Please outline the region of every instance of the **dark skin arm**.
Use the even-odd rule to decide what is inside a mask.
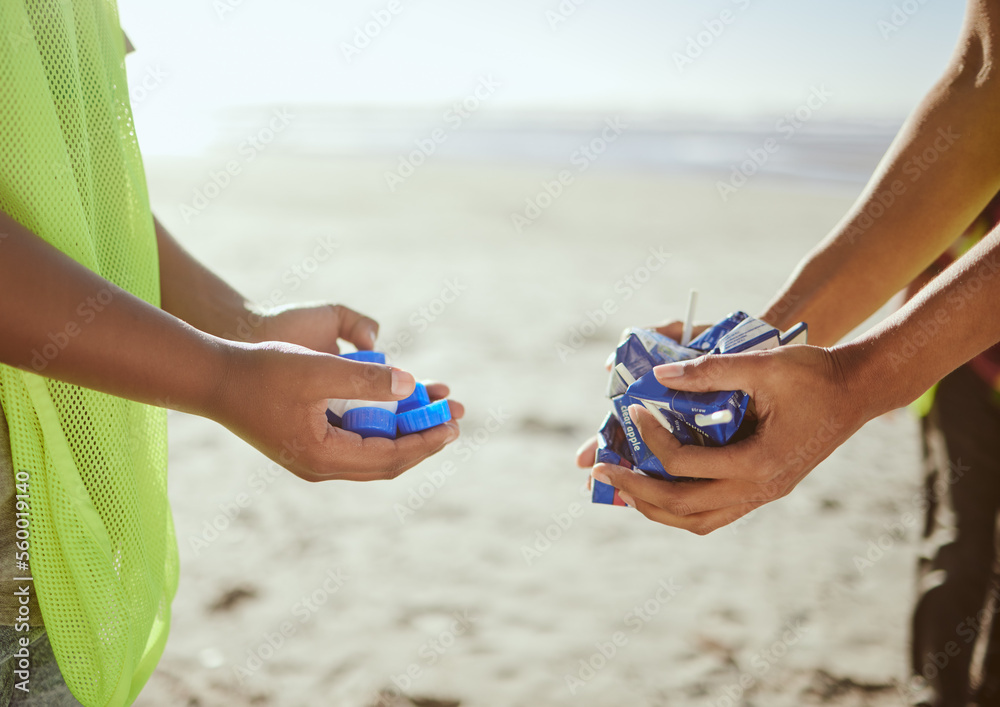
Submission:
[[[370,350],[375,344],[379,328],[377,322],[344,306],[325,303],[300,304],[267,311],[260,309],[187,252],[158,220],[154,220],[160,261],[161,305],[165,311],[203,331],[230,340],[251,342],[282,341],[329,353],[340,353],[339,340],[346,340],[359,349]]]
[[[456,422],[396,440],[364,439],[326,424],[325,412],[327,398],[383,400],[401,399],[413,391],[413,376],[392,367],[354,362],[285,342],[235,342],[200,329],[121,290],[43,241],[4,213],[0,214],[0,322],[0,362],[128,399],[202,415],[221,423],[304,480],[315,481],[331,479],[369,480],[394,477],[433,454],[459,434]],[[67,345],[42,367],[34,354],[51,342],[50,336],[71,331]],[[343,326],[350,333],[365,318],[342,308]],[[108,301],[87,322],[79,314],[88,301]],[[205,326],[220,320],[215,313],[202,320],[190,309],[186,315]],[[446,387],[432,388],[437,398],[447,395]],[[462,407],[453,402],[453,415],[461,417]]]
[[[861,196],[837,226],[805,258],[765,310],[761,318],[782,330],[802,320],[810,324],[810,344],[831,346],[864,321],[928,267],[968,227],[1000,189],[1000,142],[997,138],[997,116],[1000,112],[1000,11],[999,0],[970,0],[958,45],[944,73],[904,125]]]

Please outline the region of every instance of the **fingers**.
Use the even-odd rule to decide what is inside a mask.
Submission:
[[[379,329],[378,323],[374,320],[351,309],[342,305],[331,305],[339,322],[339,337],[351,343],[360,350],[371,350],[375,344]]]
[[[653,453],[663,464],[668,473],[675,475],[673,471],[667,467],[667,461],[675,455],[682,446],[680,442],[655,418],[651,412],[641,405],[635,404],[629,406],[628,411],[629,416],[638,429],[641,439]]]
[[[432,401],[447,398],[450,393],[450,388],[445,384],[434,381],[425,381],[424,384],[427,390],[429,396]]]
[[[660,480],[646,477],[631,470],[606,464],[595,465],[593,476],[596,480],[611,484],[618,488],[622,499],[649,519],[668,526],[686,530],[701,535],[705,535],[738,519],[766,502],[762,500],[746,501],[723,505],[710,506],[709,510],[697,511],[696,506],[674,501],[671,497],[675,492],[685,491],[687,487],[702,487],[694,492],[700,492],[710,487],[718,488],[731,482],[681,483]]]
[[[716,355],[706,355],[692,360],[665,364],[653,368],[655,377],[662,385],[675,390],[698,392],[733,390],[742,390],[751,394],[760,383],[770,359],[768,350],[738,354]]]
[[[433,382],[425,382],[424,384],[432,402],[438,400],[447,398],[450,393],[449,387],[443,383]],[[453,419],[463,419],[465,410],[464,405],[453,399],[448,401],[451,414]]]
[[[749,503],[691,515],[679,516],[640,500],[634,499],[635,503],[634,507],[650,520],[665,525],[689,531],[699,535],[706,535],[720,528],[732,523],[763,504],[759,503]]]
[[[622,499],[649,519],[661,524],[704,535],[735,521],[766,502],[762,500],[740,501],[741,491],[731,482],[680,483],[654,479],[624,468],[606,464],[600,464],[594,467],[593,478],[618,488]],[[682,494],[689,493],[693,496],[707,492],[721,494],[714,506],[711,502],[704,506],[708,510],[698,510],[700,503],[687,503]],[[681,497],[679,501],[674,498],[675,493]]]
[[[695,482],[675,482],[652,478],[623,467],[606,464],[599,464],[594,467],[593,477],[616,488],[622,493],[637,501],[642,501],[666,511],[675,516],[686,516],[757,502],[761,503],[774,500],[763,487],[753,483],[731,480],[710,480]]]
[[[770,476],[758,462],[757,455],[758,436],[754,435],[742,441],[721,447],[702,447],[694,445],[683,445],[644,408],[634,404],[629,409],[629,413],[638,428],[641,438],[660,461],[667,472],[673,476],[703,479],[740,479],[754,482],[764,480]]]
[[[455,420],[463,419],[465,410],[463,405],[457,401],[452,400],[448,400],[449,410],[450,408],[451,417]]]
[[[410,373],[391,366],[353,361],[334,356],[322,356],[321,369],[319,373],[322,377],[322,390],[317,397],[380,401],[387,401],[403,399],[414,392],[416,381]]]
[[[335,479],[365,481],[394,478],[440,451],[459,436],[458,420],[464,416],[464,406],[456,401],[448,400],[452,421],[421,432],[404,436],[394,440],[375,438],[362,438],[358,435],[332,426],[325,426],[326,433],[320,452],[301,476],[311,481],[319,481]],[[450,392],[447,385],[431,382],[426,384],[431,400],[445,399]]]
[[[331,426],[315,457],[309,465],[309,474],[304,477],[311,481],[342,479],[360,481],[392,479],[440,451],[449,443],[457,439],[459,432],[458,423],[453,421],[430,429],[393,440],[374,438],[364,439],[357,435]]]
[[[576,453],[576,462],[578,467],[587,468],[594,466],[598,444],[598,438],[594,436],[582,444]]]
[[[338,479],[364,481],[393,478],[440,451],[459,436],[458,420],[464,416],[465,408],[460,402],[449,400],[448,404],[453,420],[433,428],[393,440],[378,438],[363,438],[356,434],[325,424],[325,434],[318,451],[309,454],[310,461],[302,465],[298,472],[301,477],[311,481]],[[415,382],[410,374],[387,366],[363,363],[332,357],[337,380],[332,381],[335,391],[329,397],[369,400],[389,400],[405,397],[414,391]],[[450,392],[448,387],[440,383],[430,382],[426,384],[429,397],[433,400],[445,399]],[[391,385],[399,378],[405,379],[406,387],[393,389]],[[391,387],[388,394],[385,389],[387,385]]]

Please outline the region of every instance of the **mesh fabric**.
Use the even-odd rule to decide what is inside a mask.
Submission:
[[[87,707],[131,704],[152,671],[165,643],[178,572],[176,544],[166,493],[166,412],[45,378],[41,375],[0,365],[0,399],[8,421],[15,468],[29,474],[31,514],[31,568],[47,631],[61,670],[74,696]],[[153,304],[160,303],[156,244],[141,158],[135,136],[124,68],[124,41],[114,0],[0,0],[0,208],[28,229],[106,279]],[[109,303],[96,292],[94,300],[80,303],[74,325],[85,328]],[[35,359],[41,371],[51,348]]]

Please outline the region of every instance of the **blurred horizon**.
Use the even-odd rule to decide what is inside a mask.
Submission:
[[[823,122],[898,126],[940,74],[956,40],[963,12],[962,4],[857,0],[807,4],[784,0],[716,0],[701,4],[647,0],[514,0],[501,4],[461,3],[456,0],[348,0],[334,5],[311,0],[177,0],[169,5],[120,0],[121,23],[137,50],[128,60],[130,87],[144,150],[156,154],[191,154],[213,144],[236,114],[263,106],[306,106],[366,120],[376,113],[425,124],[424,112],[440,112],[480,92],[475,120],[527,124],[572,124],[578,117],[626,115],[641,122],[749,125],[790,117],[816,90],[829,95],[815,117]]]

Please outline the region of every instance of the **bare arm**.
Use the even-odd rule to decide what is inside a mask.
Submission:
[[[161,292],[161,307],[167,312],[201,330],[228,339],[249,339],[236,335],[240,325],[255,313],[251,304],[247,299],[199,262],[184,249],[158,220],[154,219],[159,257]]]
[[[325,414],[327,398],[400,399],[413,391],[413,377],[389,366],[358,363],[291,344],[275,343],[252,344],[228,341],[198,329],[124,291],[63,254],[0,211],[0,362],[33,372],[133,400],[182,410],[214,419],[299,476],[312,481],[337,478],[360,480],[393,477],[434,453],[458,435],[454,422],[398,440],[364,439],[328,425]],[[38,359],[37,354],[54,340],[60,341],[58,354]],[[448,389],[438,385],[435,396],[444,397]],[[456,418],[462,415],[461,405],[452,405]],[[288,449],[298,450],[289,458]]]
[[[138,401],[163,405],[167,399],[178,409],[202,414],[225,370],[224,342],[192,327],[123,290],[90,271],[20,225],[6,213],[0,212],[0,231],[6,235],[0,245],[0,361],[50,377]],[[55,356],[37,354],[59,349]]]
[[[854,341],[833,350],[843,352],[851,372],[862,385],[854,384],[859,400],[867,400],[869,418],[911,403],[933,385],[961,365],[1000,341],[1000,226],[933,280],[900,310]]]
[[[960,41],[945,73],[907,121],[860,198],[833,231],[806,257],[761,317],[781,329],[802,320],[810,323],[810,342],[823,346],[833,344],[867,318],[931,264],[974,219],[1000,189],[1000,140],[996,129],[1000,106],[1000,4],[997,0],[970,0]]]
[[[359,349],[370,349],[374,347],[379,328],[377,322],[342,305],[322,302],[287,306],[266,311],[260,309],[187,252],[159,221],[155,220],[160,265],[161,305],[165,311],[201,330],[226,339],[251,342],[284,341],[327,353],[339,353],[338,339],[347,340]]]

